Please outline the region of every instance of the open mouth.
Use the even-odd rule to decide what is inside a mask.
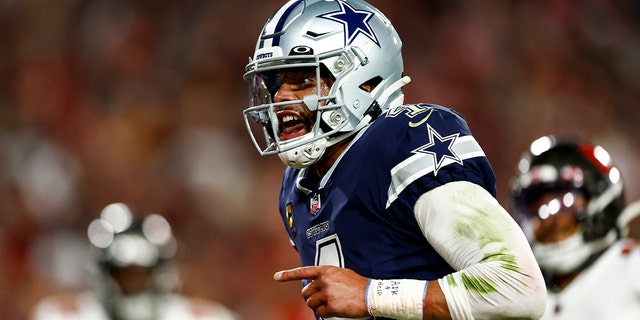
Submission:
[[[283,110],[278,112],[279,132],[279,140],[284,141],[291,139],[302,136],[308,132],[307,126],[302,115],[292,110]]]

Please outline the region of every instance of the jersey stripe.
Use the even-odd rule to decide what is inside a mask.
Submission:
[[[435,171],[435,163],[432,155],[424,153],[416,153],[395,166],[391,171],[391,184],[388,190],[388,199],[386,205],[387,208],[396,200],[401,192],[409,185],[421,177]],[[462,161],[473,158],[480,157],[485,157],[484,152],[472,135],[458,137],[453,144],[452,149]],[[446,166],[458,162],[447,158],[443,162],[439,169]]]

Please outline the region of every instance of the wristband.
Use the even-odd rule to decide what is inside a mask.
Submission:
[[[422,320],[424,303],[427,289],[428,281],[424,280],[406,279],[392,279],[386,280],[370,279],[367,286],[366,294],[367,309],[370,315],[374,317],[384,317],[411,320]]]

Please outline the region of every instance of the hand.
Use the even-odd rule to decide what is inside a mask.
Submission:
[[[288,270],[280,271],[274,274],[274,280],[281,282],[296,280],[313,280],[302,289],[302,294],[308,306],[320,317],[326,318],[333,317],[360,318],[369,316],[366,305],[365,298],[365,292],[369,279],[359,275],[352,270],[333,266],[317,266],[313,267],[302,267]]]

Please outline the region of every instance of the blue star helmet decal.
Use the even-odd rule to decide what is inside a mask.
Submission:
[[[367,37],[371,40],[380,48],[380,45],[376,35],[371,28],[369,24],[370,19],[373,17],[374,13],[366,10],[357,10],[347,3],[340,1],[335,1],[340,5],[341,9],[340,10],[320,15],[318,17],[334,21],[343,24],[345,39],[345,45],[350,45],[360,33],[361,34]]]
[[[437,175],[438,170],[443,167],[454,162],[462,165],[463,163],[459,156],[455,152],[452,148],[460,133],[456,133],[445,137],[443,137],[434,129],[428,125],[429,143],[414,150],[413,153],[423,153],[432,155],[434,162],[434,175]],[[445,159],[449,159],[453,161],[445,164]]]

